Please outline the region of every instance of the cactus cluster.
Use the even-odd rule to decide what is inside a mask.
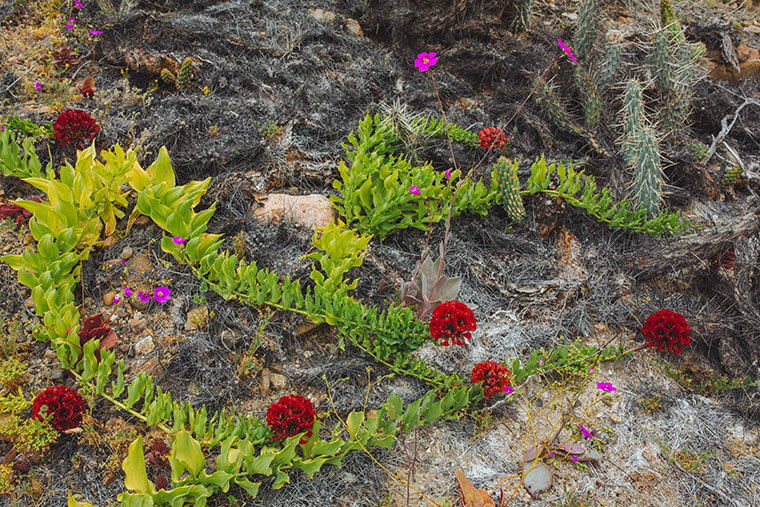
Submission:
[[[684,34],[679,21],[673,10],[669,0],[660,0],[660,4],[661,24],[668,32],[673,40],[680,43],[685,43],[686,41]]]
[[[518,169],[518,163],[515,159],[511,164],[506,157],[501,156],[494,165],[492,175],[496,180],[498,189],[503,199],[503,203],[509,219],[514,223],[520,223],[525,219],[526,213],[520,193],[520,184],[517,173]]]
[[[164,83],[170,84],[174,84],[176,82],[176,78],[172,72],[168,69],[164,68],[161,71],[160,75],[161,79]]]
[[[595,40],[598,33],[598,24],[599,20],[596,0],[583,0],[580,10],[573,40],[573,48],[575,55],[581,60],[585,60],[590,54]]]
[[[179,71],[176,78],[176,85],[179,90],[185,90],[188,88],[193,76],[193,61],[190,57],[186,57],[183,61]]]
[[[557,87],[553,82],[544,80],[541,76],[538,80],[535,93],[535,100],[546,115],[560,128],[566,128],[569,123],[569,116],[565,108],[560,101]]]
[[[726,171],[721,178],[721,184],[728,186],[734,184],[743,173],[741,166],[734,166],[734,167]]]
[[[693,94],[693,88],[696,81],[695,58],[700,49],[699,45],[691,45],[670,37],[668,31],[660,31],[655,34],[650,53],[650,66],[656,87],[660,93],[662,105],[660,112],[660,122],[667,133],[680,130],[686,125],[690,111]]]
[[[530,19],[535,0],[519,0],[518,3],[516,16],[512,23],[512,29],[518,32],[526,30],[530,23]]]
[[[647,124],[644,112],[642,87],[637,80],[629,80],[626,85],[623,100],[623,131],[620,153],[626,165],[633,173],[634,202],[637,207],[646,210],[648,218],[656,215],[661,203],[661,195],[663,180],[658,141],[653,128]]]
[[[593,128],[597,127],[600,121],[601,113],[601,104],[598,92],[598,87],[585,67],[575,66],[575,74],[576,82],[580,90],[585,113],[585,124],[586,128]]]

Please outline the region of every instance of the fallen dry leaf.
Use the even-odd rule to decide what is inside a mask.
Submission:
[[[465,476],[461,470],[456,470],[455,474],[462,492],[462,500],[464,507],[480,507],[495,506],[495,504],[488,493],[484,490],[476,489],[473,485]]]

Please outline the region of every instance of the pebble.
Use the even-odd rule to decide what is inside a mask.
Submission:
[[[107,306],[109,306],[114,303],[113,302],[116,295],[115,291],[111,290],[103,295],[103,304]]]
[[[52,380],[63,380],[66,376],[66,370],[61,368],[54,368],[56,369],[51,369],[48,374],[48,378]]]
[[[269,375],[270,384],[273,389],[281,390],[286,388],[287,383],[287,379],[283,374],[273,373]]]
[[[133,318],[128,320],[128,324],[132,332],[136,334],[144,331],[147,327],[147,320],[144,318]]]
[[[269,369],[265,367],[261,371],[260,389],[263,396],[267,395],[270,389],[270,373]]]
[[[57,357],[56,352],[50,349],[46,349],[43,355],[44,359],[51,360],[57,360]]]
[[[140,227],[142,227],[146,226],[150,223],[150,219],[146,216],[142,215],[135,220],[134,225]]]
[[[30,309],[34,309],[35,308],[35,304],[32,298],[30,297],[26,299],[24,303],[26,307]]]
[[[184,327],[185,331],[192,331],[198,329],[199,326],[205,326],[208,322],[208,318],[209,314],[208,307],[204,305],[204,306],[193,308],[186,313],[186,321]]]
[[[230,348],[234,347],[242,336],[242,333],[236,330],[224,329],[221,334],[221,340],[226,346]]]
[[[610,419],[613,423],[617,424],[621,424],[623,422],[621,418],[617,415],[616,414],[612,414],[610,415]]]
[[[2,252],[4,253],[8,252],[12,249],[12,245],[8,244],[7,244],[2,247]]]
[[[152,336],[149,335],[135,343],[134,348],[136,354],[144,355],[152,352],[155,348],[155,344],[153,340]]]
[[[364,35],[363,31],[359,23],[355,20],[349,17],[346,21],[346,26],[349,31],[357,35],[362,36]]]
[[[133,254],[133,250],[131,247],[127,246],[128,247],[123,248],[121,253],[120,255],[120,259],[126,260],[130,258]]]

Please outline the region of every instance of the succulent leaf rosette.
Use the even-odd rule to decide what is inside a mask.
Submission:
[[[646,345],[650,347],[655,346],[662,352],[665,350],[669,350],[678,355],[684,348],[690,344],[690,337],[689,332],[690,328],[682,314],[665,309],[663,309],[649,316],[643,327],[642,332],[646,340]]]
[[[307,432],[305,436],[301,438],[300,443],[305,444],[307,439],[311,437],[316,414],[315,410],[311,402],[302,396],[298,395],[281,397],[278,401],[272,404],[267,411],[266,416],[266,420],[271,429],[274,434],[274,441],[282,440],[296,435],[305,431]]]
[[[65,431],[79,426],[82,420],[82,416],[84,411],[87,406],[86,402],[78,392],[64,385],[56,385],[48,388],[37,396],[33,402],[33,419],[43,420],[43,415],[41,411],[43,406],[47,408],[46,416],[49,420],[52,426],[61,431]]]

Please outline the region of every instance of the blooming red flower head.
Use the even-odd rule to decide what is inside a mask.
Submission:
[[[657,346],[661,352],[666,349],[678,354],[682,351],[682,349],[690,344],[689,326],[686,322],[685,318],[681,314],[665,309],[663,309],[649,316],[644,325],[642,331],[645,338],[647,346]]]
[[[506,392],[505,389],[510,383],[510,371],[502,364],[495,361],[486,361],[478,364],[473,368],[471,380],[474,385],[483,381],[483,393],[486,398],[491,398],[495,392]]]
[[[473,312],[463,303],[456,301],[448,301],[436,307],[433,312],[429,325],[429,327],[432,337],[441,345],[448,346],[450,339],[453,344],[464,345],[466,340],[471,338],[471,331],[476,330],[476,321]]]
[[[86,401],[80,396],[78,392],[64,385],[56,385],[48,388],[37,396],[33,402],[33,419],[43,420],[43,416],[41,410],[43,406],[47,408],[46,416],[54,427],[60,431],[65,431],[72,428],[78,427],[82,420],[82,415],[87,405]]]
[[[68,145],[73,146],[78,149],[82,149],[86,144],[94,139],[100,130],[100,128],[92,117],[85,111],[78,109],[68,109],[60,113],[53,126],[56,141],[63,145]]]
[[[311,437],[316,414],[312,404],[309,400],[299,395],[293,396],[284,396],[270,406],[266,414],[266,420],[268,425],[274,434],[274,440],[282,440],[296,435],[302,432],[307,431],[306,435],[300,439],[300,443],[303,444]]]
[[[487,148],[490,146],[497,146],[501,149],[506,148],[507,139],[499,128],[489,127],[479,131],[480,145],[483,148]]]
[[[725,251],[717,253],[711,260],[711,265],[713,269],[717,269],[721,267],[725,269],[732,269],[735,258],[735,250],[733,247]]]
[[[156,466],[167,470],[171,470],[171,468],[167,458],[171,450],[166,441],[167,440],[159,439],[154,442],[151,446],[151,451],[146,455],[146,459],[151,463]]]

